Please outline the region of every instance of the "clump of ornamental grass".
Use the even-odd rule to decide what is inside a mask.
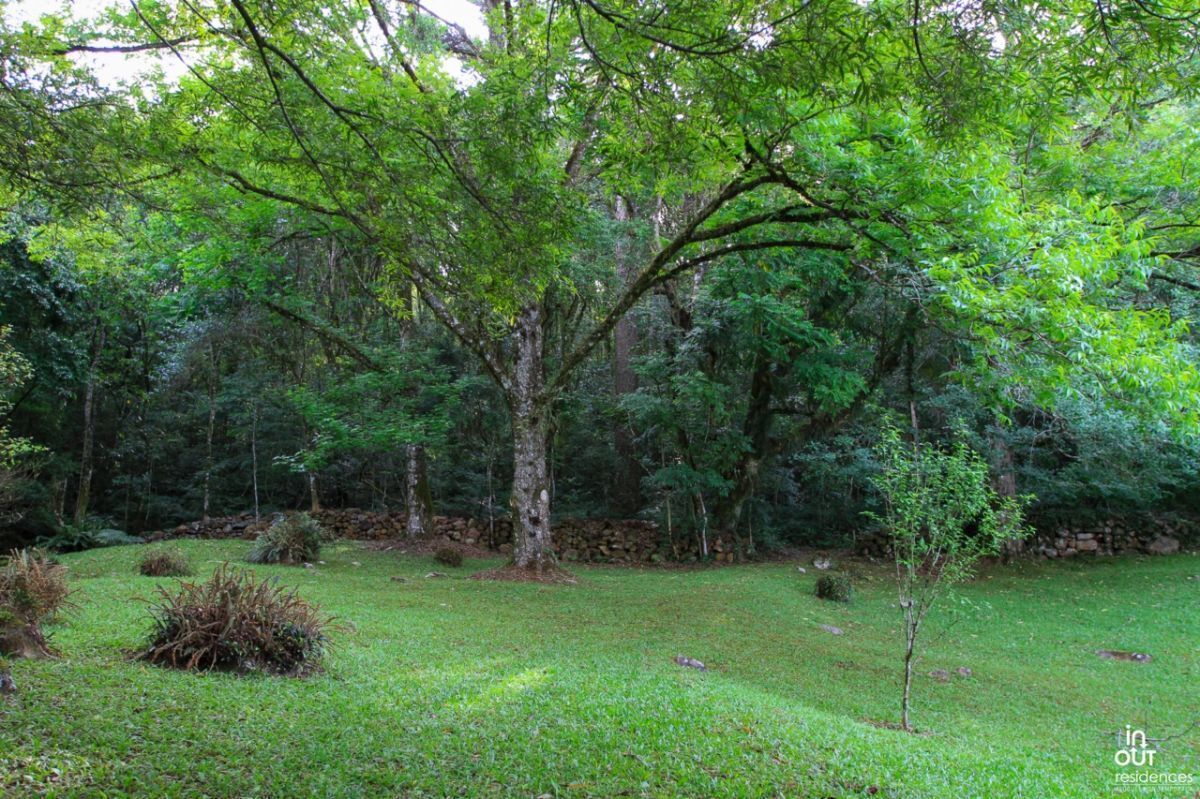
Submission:
[[[819,599],[844,603],[851,602],[853,594],[853,585],[850,577],[843,574],[827,574],[822,576],[817,580],[814,593]]]
[[[258,536],[247,558],[248,562],[258,564],[300,564],[317,560],[325,534],[320,524],[307,513],[294,513],[285,515],[276,521],[265,531]]]
[[[461,566],[463,562],[463,555],[461,551],[451,546],[442,546],[435,550],[433,557],[437,562],[447,566],[456,568]]]
[[[67,605],[70,592],[67,582],[67,570],[41,550],[35,549],[12,550],[0,572],[0,654],[16,657],[30,658],[45,657],[51,654],[41,627],[44,622],[51,620]]]
[[[138,570],[141,575],[153,577],[180,577],[193,575],[194,571],[189,559],[183,552],[173,549],[150,549],[143,553],[138,565]]]
[[[299,677],[317,670],[329,644],[326,632],[332,620],[293,591],[280,586],[275,579],[259,579],[251,572],[222,565],[205,582],[184,582],[176,586],[159,588],[157,601],[152,605],[154,625],[149,646],[139,657],[154,664],[188,670],[222,670],[244,673],[256,672]]]

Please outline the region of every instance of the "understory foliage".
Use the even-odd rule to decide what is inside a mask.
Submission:
[[[138,572],[144,576],[189,576],[193,574],[194,570],[188,558],[182,552],[172,549],[155,549],[145,551],[138,562]]]
[[[40,624],[51,619],[66,606],[70,592],[67,582],[67,569],[50,559],[43,551],[33,549],[11,551],[6,564],[0,570],[0,653],[20,657],[36,657],[50,654]]]
[[[262,564],[274,563],[295,564],[310,562],[317,558],[325,534],[320,524],[307,513],[294,513],[284,515],[276,521],[265,531],[259,535],[247,557],[248,562]]]
[[[35,457],[44,450],[29,439],[11,435],[7,426],[14,404],[10,396],[22,389],[32,376],[32,369],[27,359],[10,342],[12,327],[0,324],[0,498],[0,499],[0,524],[8,524],[20,519],[22,514],[20,508],[23,485],[36,468]]]
[[[840,574],[826,574],[820,576],[816,582],[815,593],[817,597],[825,600],[848,603],[853,599],[853,585],[849,576]]]
[[[53,551],[67,553],[102,547],[140,544],[145,540],[140,537],[130,535],[123,531],[109,526],[107,520],[97,517],[91,517],[79,523],[66,523],[61,531],[52,536],[44,537],[38,540],[38,546]]]
[[[205,582],[185,582],[174,588],[160,587],[158,601],[153,607],[154,627],[148,649],[139,656],[154,664],[189,670],[214,669],[299,676],[318,670],[328,642],[326,631],[331,620],[293,591],[280,587],[274,579],[258,579],[253,573],[223,564]]]
[[[882,514],[867,513],[882,525],[891,540],[900,608],[902,612],[905,643],[902,727],[909,730],[909,702],[913,661],[921,626],[942,588],[969,578],[980,558],[998,554],[1005,543],[1023,537],[1027,531],[1023,524],[1024,497],[999,496],[990,483],[988,464],[960,438],[947,450],[928,443],[903,441],[897,427],[885,426],[878,449],[882,471],[872,479],[885,504]]]

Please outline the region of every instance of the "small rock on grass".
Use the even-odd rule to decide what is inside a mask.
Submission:
[[[843,635],[844,631],[840,628],[832,625],[825,624],[821,624],[820,627],[824,631],[834,635]]]
[[[813,560],[812,565],[819,570],[828,570],[832,568],[832,562],[830,558],[826,557],[818,557]]]
[[[675,663],[680,666],[696,669],[702,671],[707,671],[705,664],[698,660],[678,654],[674,659]]]
[[[928,673],[930,677],[939,682],[947,682],[950,677],[949,672],[945,669],[936,669]]]
[[[446,573],[433,571],[435,572],[426,573],[425,577],[428,579],[441,578],[449,577]]]
[[[1151,661],[1152,657],[1146,653],[1111,650],[1102,650],[1096,652],[1097,656],[1103,659],[1147,663]]]
[[[10,674],[2,672],[0,672],[0,695],[4,695],[15,694],[17,690],[15,682]]]
[[[408,578],[401,576],[392,576],[390,579],[395,582],[404,583],[408,582]]]
[[[973,672],[969,667],[961,666],[956,669],[957,674],[961,677],[967,678],[972,676]]]
[[[806,574],[806,570],[803,566],[798,566],[797,569],[798,573],[802,574]]]

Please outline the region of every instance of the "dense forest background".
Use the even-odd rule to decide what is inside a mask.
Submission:
[[[322,506],[404,509],[409,468],[425,468],[436,513],[483,516],[506,513],[511,467],[504,400],[472,358],[415,302],[366,301],[356,286],[382,267],[368,252],[320,232],[286,231],[270,249],[269,288],[216,290],[187,276],[221,240],[190,236],[149,211],[128,220],[136,246],[104,244],[104,256],[124,258],[121,268],[84,263],[60,243],[45,211],[28,204],[6,217],[0,274],[0,322],[11,328],[7,341],[30,365],[31,376],[12,392],[5,419],[12,433],[45,448],[4,484],[10,539],[29,540],[75,524],[145,531],[213,515]],[[722,264],[675,281],[640,303],[612,341],[595,353],[555,411],[551,452],[557,514],[667,519],[680,530],[724,523],[741,502],[739,524],[761,543],[845,544],[862,528],[880,414],[891,412],[935,439],[966,428],[1008,490],[1036,496],[1031,515],[1043,523],[1119,513],[1194,513],[1197,509],[1196,450],[1129,414],[1081,397],[1050,413],[1014,390],[1004,405],[954,375],[963,342],[920,320],[913,304],[869,283],[848,284],[819,260],[774,256],[769,268],[753,260]],[[1161,284],[1155,300],[1190,318],[1195,310],[1189,289]],[[377,360],[399,365],[385,374],[371,367]],[[414,442],[425,451],[420,461],[409,459]],[[1131,291],[1128,302],[1148,302]]]
[[[25,542],[70,526],[149,531],[206,516],[324,506],[490,516],[518,509],[521,557],[538,562],[550,544],[545,516],[632,516],[761,543],[844,544],[863,529],[879,425],[889,415],[918,439],[938,441],[962,431],[988,459],[1001,493],[1033,495],[1032,519],[1197,511],[1196,222],[1195,31],[1155,9],[1079,2],[1036,15],[1020,4],[732,4],[686,4],[615,12],[600,4],[481,3],[476,34],[418,4],[233,4],[115,8],[90,21],[64,14],[5,24],[0,46],[0,316],[4,440],[21,446],[0,474],[4,537]],[[152,52],[177,66],[124,81],[73,57]]]

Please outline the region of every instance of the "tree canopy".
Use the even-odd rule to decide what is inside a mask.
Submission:
[[[4,28],[0,44],[0,167],[13,208],[44,204],[25,248],[41,261],[67,257],[95,297],[151,297],[162,313],[220,317],[242,301],[287,322],[319,352],[322,366],[375,373],[373,391],[409,392],[392,379],[419,340],[446,355],[468,354],[493,384],[513,438],[510,476],[516,565],[538,569],[551,563],[552,451],[616,330],[634,318],[652,335],[639,389],[611,411],[638,430],[649,490],[688,495],[725,531],[736,532],[763,465],[787,448],[775,419],[798,417],[786,428],[793,441],[825,436],[884,396],[918,425],[917,382],[964,385],[988,425],[1094,406],[1165,428],[1182,443],[1197,432],[1197,374],[1190,328],[1196,186],[1192,165],[1197,19],[1160,2],[760,2],[483,2],[483,37],[418,0],[337,2],[137,2],[85,20],[58,13]],[[334,435],[341,450],[361,448],[363,437],[331,404],[360,403],[351,381],[340,396],[323,385],[302,401],[304,451],[315,466]],[[81,57],[155,52],[173,71],[125,82],[101,77]],[[407,432],[400,416],[366,421],[376,439],[438,446],[428,421]],[[98,323],[88,350],[99,368],[105,348]]]

